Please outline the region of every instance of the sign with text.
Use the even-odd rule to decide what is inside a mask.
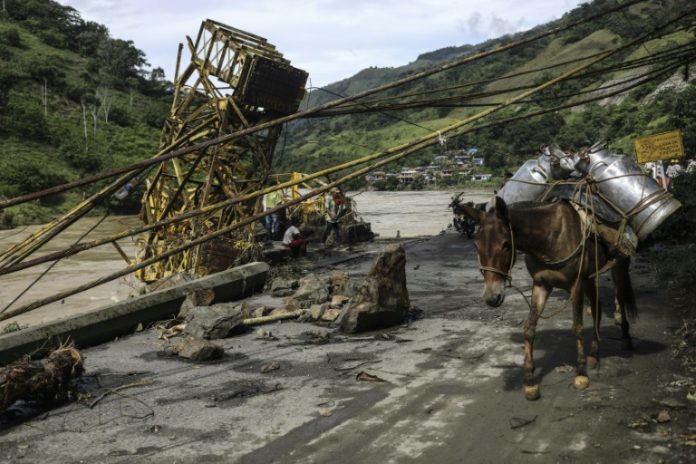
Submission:
[[[646,137],[639,138],[635,140],[636,159],[638,163],[648,163],[646,162],[675,158],[679,158],[684,156],[684,151],[681,132],[677,130],[658,134]]]

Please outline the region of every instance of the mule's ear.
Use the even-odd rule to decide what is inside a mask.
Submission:
[[[496,195],[495,200],[495,211],[497,216],[502,219],[507,220],[508,220],[508,209],[506,204],[504,200]]]
[[[469,217],[473,219],[476,223],[480,223],[482,214],[485,214],[481,210],[466,204],[461,204],[456,206],[456,212],[460,214],[464,214]]]

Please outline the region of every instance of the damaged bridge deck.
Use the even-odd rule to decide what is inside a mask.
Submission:
[[[407,281],[412,303],[423,311],[421,320],[377,333],[347,336],[306,323],[288,322],[263,327],[263,331],[220,340],[226,351],[222,360],[197,364],[161,355],[155,330],[148,330],[84,351],[86,373],[81,386],[92,397],[43,413],[20,408],[3,414],[0,441],[0,459],[10,462],[81,462],[165,463],[177,462],[306,463],[511,462],[689,462],[695,453],[684,441],[695,410],[684,397],[690,381],[679,377],[670,347],[679,319],[640,257],[633,266],[642,317],[633,326],[635,353],[620,352],[620,332],[611,319],[611,294],[604,292],[601,370],[591,372],[591,388],[580,393],[571,388],[575,354],[569,310],[539,324],[537,364],[542,376],[542,399],[528,403],[521,392],[522,327],[528,308],[518,293],[510,292],[502,309],[485,308],[480,299],[481,281],[472,244],[454,233],[407,245]],[[368,272],[371,262],[368,256],[336,265],[354,276]],[[514,281],[527,290],[530,281],[520,262],[514,270]],[[548,313],[562,306],[563,294],[553,294]],[[668,415],[660,424],[655,419],[662,410]]]

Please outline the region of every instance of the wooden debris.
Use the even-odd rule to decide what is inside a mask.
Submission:
[[[8,365],[0,369],[0,412],[4,411],[18,400],[35,401],[46,404],[67,401],[74,392],[74,382],[84,371],[82,354],[73,345],[65,345],[51,352],[48,357],[37,361],[32,361],[27,358]]]

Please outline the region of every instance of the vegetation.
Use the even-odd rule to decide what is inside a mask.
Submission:
[[[112,38],[105,26],[82,19],[77,11],[50,0],[4,0],[5,12],[0,12],[0,148],[0,197],[12,197],[47,188],[110,168],[125,165],[151,156],[156,150],[161,124],[171,100],[171,84],[164,80],[162,69],[149,70],[144,53],[131,42]],[[45,221],[50,215],[65,209],[98,186],[92,186],[82,191],[47,198],[35,203],[22,205],[6,210],[1,218],[4,224]]]

